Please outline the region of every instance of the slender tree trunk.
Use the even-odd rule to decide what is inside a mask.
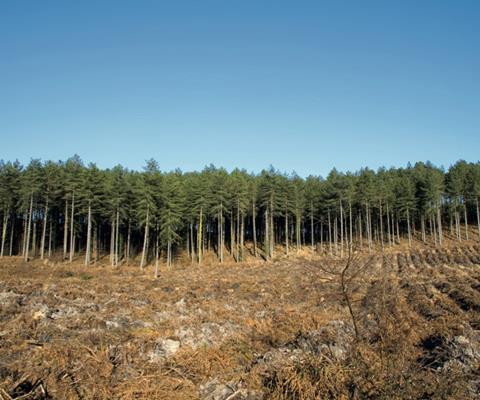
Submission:
[[[203,209],[201,206],[199,214],[199,223],[197,235],[197,241],[198,259],[198,263],[201,264],[202,263],[203,249]]]
[[[344,234],[343,233],[343,208],[341,198],[340,201],[340,232],[340,249],[341,257],[343,257],[344,253],[343,238]]]
[[[253,244],[253,254],[255,257],[256,259],[257,255],[257,228],[256,223],[255,206],[255,202],[253,202],[252,205],[252,224]],[[479,230],[479,235],[480,233],[480,228]]]
[[[241,214],[240,237],[240,257],[241,261],[244,261],[244,234],[245,226],[243,211]]]
[[[240,206],[239,202],[237,202],[237,206],[236,231],[236,261],[239,262],[240,260],[240,247],[239,249],[240,243]]]
[[[145,224],[144,237],[142,253],[141,259],[140,268],[143,269],[145,265],[147,248],[147,243],[149,227],[149,204],[147,207],[146,220]]]
[[[367,233],[367,237],[369,249],[370,252],[372,245],[372,238],[371,223],[370,212],[368,202],[366,204],[366,221]]]
[[[323,253],[323,222],[321,219],[320,224],[320,252]]]
[[[30,202],[28,219],[27,230],[26,242],[25,249],[25,256],[24,260],[28,262],[30,238],[31,228],[33,209],[33,193],[31,196]]]
[[[286,249],[286,255],[290,254],[289,253],[289,242],[288,231],[289,233],[288,224],[288,214],[289,213],[285,212],[285,231]]]
[[[388,238],[389,246],[392,246],[391,235],[390,217],[389,214],[389,205],[387,201],[386,204],[386,212],[387,222]]]
[[[312,209],[310,216],[310,221],[311,245],[312,252],[316,251],[315,250],[314,230],[314,222],[313,215],[313,211]]]
[[[457,240],[461,241],[460,227],[459,216],[458,210],[456,208],[455,213],[455,222],[456,232]]]
[[[68,201],[69,200],[65,199],[65,203],[64,222],[64,230],[63,249],[63,259],[65,260],[67,257],[67,246],[68,236]]]
[[[115,217],[112,216],[112,218],[110,226],[110,233],[111,231],[110,238],[110,254],[109,258],[111,266],[115,266],[115,220],[116,222]]]
[[[119,259],[119,210],[117,206],[116,216],[115,227],[115,248],[114,257],[115,267],[118,267]]]
[[[350,239],[349,244],[350,252],[352,252],[353,248],[353,234],[352,215],[352,209],[351,200],[349,200],[349,229]]]
[[[28,219],[28,208],[25,212],[24,217],[22,221],[23,228],[22,243],[22,258],[25,258],[25,250],[27,233]]]
[[[33,220],[32,239],[32,245],[31,249],[33,257],[36,257],[37,241],[37,219],[35,216],[35,212],[34,210],[32,218]]]
[[[196,257],[195,252],[195,247],[193,229],[193,223],[190,223],[190,235],[191,255],[191,262],[193,263]]]
[[[171,244],[171,240],[169,239],[168,239],[167,244],[167,266],[170,268],[172,264]]]
[[[441,215],[441,205],[440,200],[437,205],[437,216],[438,234],[440,248],[442,246],[443,240],[442,224]]]
[[[296,248],[297,252],[302,249],[301,248],[302,244],[301,243],[301,217],[299,214],[298,210],[297,210],[295,218],[296,217],[295,221],[296,223]]]
[[[410,217],[408,207],[406,211],[407,223],[408,237],[409,247],[411,247],[411,236],[410,221]]]
[[[95,265],[99,258],[99,254],[98,237],[100,236],[99,233],[99,226],[98,228],[97,224],[93,230],[93,260]]]
[[[9,251],[9,256],[11,257],[13,254],[13,246],[14,232],[15,224],[15,220],[13,217],[11,224],[10,236]],[[479,230],[479,235],[480,233],[480,228]]]
[[[400,237],[399,222],[398,217],[396,220],[397,234],[398,242],[400,245]]]
[[[268,260],[269,258],[270,253],[269,234],[270,231],[269,226],[269,220],[268,209],[267,207],[264,214],[265,216],[265,230],[264,237],[265,259]]]
[[[75,207],[74,198],[74,193],[72,193],[71,213],[70,224],[70,255],[69,260],[70,264],[73,260],[75,243],[74,245],[74,205]]]
[[[422,240],[424,244],[426,241],[425,224],[425,217],[423,213],[422,212],[421,219],[421,224]]]
[[[233,213],[231,210],[230,215],[230,252],[232,257],[235,258],[234,249],[235,236],[234,231],[234,220]]]
[[[270,242],[270,256],[272,259],[274,255],[275,237],[274,223],[273,212],[273,201],[271,198],[270,205],[270,214],[269,212],[270,220],[270,231],[271,229],[269,244]]]
[[[331,221],[331,217],[330,210],[328,210],[328,231],[329,249],[329,253],[331,256],[332,252],[332,234]]]
[[[87,238],[86,245],[85,260],[85,264],[86,266],[90,265],[91,243],[91,225],[92,227],[91,220],[91,203],[89,200],[88,206],[87,227]]]
[[[40,257],[43,261],[44,257],[44,253],[46,236],[47,221],[48,217],[49,205],[49,200],[47,196],[46,202],[46,206],[45,206],[43,222],[42,233],[41,246]]]
[[[359,231],[360,247],[363,248],[363,227],[362,218],[362,214],[360,211],[359,216]]]
[[[479,238],[479,242],[480,240],[480,210],[478,196],[476,199],[476,204],[477,222],[477,226]]]
[[[155,267],[154,278],[157,279],[159,275],[158,273],[159,267],[159,241],[158,222],[156,225],[155,234],[156,238],[155,243]]]
[[[256,209],[255,202],[253,202],[252,207],[252,228],[253,234],[254,252],[254,256],[257,257],[257,245],[256,226],[256,215],[255,211]],[[479,236],[480,234],[480,222],[479,224]],[[478,212],[478,208],[477,206],[477,210]]]
[[[469,239],[468,230],[468,223],[467,210],[467,206],[465,200],[464,201],[464,213],[465,231],[465,238],[468,242]]]
[[[7,227],[9,216],[9,212],[10,211],[6,210],[4,215],[3,218],[2,234],[1,245],[0,254],[0,258],[3,258],[4,254],[4,249],[6,238],[7,231]]]
[[[127,236],[126,255],[126,262],[128,266],[130,262],[130,258],[131,240],[131,223],[129,218],[128,225]]]
[[[380,231],[380,235],[381,247],[383,250],[384,246],[384,240],[383,221],[383,215],[382,204],[380,200],[379,205],[379,215]]]
[[[49,233],[48,250],[48,257],[50,260],[52,253],[52,240],[53,228],[52,219],[50,219],[49,228]]]
[[[337,216],[335,216],[334,221],[334,249],[335,255],[338,255],[338,225]]]

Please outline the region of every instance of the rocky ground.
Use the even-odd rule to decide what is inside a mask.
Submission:
[[[300,257],[265,263],[183,266],[163,270],[156,281],[151,271],[125,266],[115,269],[105,266],[86,267],[59,263],[34,261],[27,264],[18,259],[0,259],[0,399],[203,399],[207,400],[272,399],[405,399],[474,399],[480,391],[480,248],[473,244],[448,249],[423,248],[356,254],[348,260],[331,257]]]

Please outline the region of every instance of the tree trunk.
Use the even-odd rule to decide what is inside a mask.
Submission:
[[[314,233],[314,222],[313,215],[313,211],[312,209],[310,216],[310,221],[311,245],[312,252],[316,251],[315,250]]]
[[[93,230],[93,260],[95,265],[99,257],[99,253],[98,238],[100,236],[99,233],[99,228],[100,227],[96,226],[95,227]]]
[[[270,251],[269,236],[270,229],[269,228],[269,220],[268,209],[267,207],[264,214],[265,216],[265,228],[264,237],[265,259],[268,260],[269,258]]]
[[[87,238],[86,245],[85,260],[85,264],[86,266],[90,265],[91,244],[91,205],[90,200],[88,206],[87,227]]]
[[[406,211],[407,223],[408,237],[409,247],[411,247],[411,236],[410,221],[410,217],[408,207]]]
[[[254,256],[257,257],[257,245],[256,226],[256,219],[255,208],[256,210],[255,202],[253,202],[252,207],[252,225],[254,249]],[[480,222],[479,224],[479,236],[480,234]],[[477,208],[477,215],[478,213],[478,206]]]
[[[423,213],[422,212],[421,219],[421,224],[422,240],[424,244],[426,241],[425,224],[425,217]]]
[[[171,241],[172,240],[168,239],[167,244],[167,266],[170,268],[172,264],[171,247]]]
[[[334,252],[336,256],[338,253],[338,229],[337,216],[335,216],[334,221]]]
[[[203,236],[202,238],[203,232],[203,209],[201,206],[199,214],[199,222],[197,234],[197,241],[198,259],[198,263],[200,264],[202,263],[202,259],[203,253],[202,255],[203,249]]]
[[[240,234],[240,257],[241,261],[244,261],[244,227],[244,216],[242,211],[241,217]]]
[[[13,244],[14,232],[15,224],[15,220],[13,217],[11,224],[10,236],[9,251],[9,256],[11,257],[13,254]],[[480,228],[479,230],[479,235],[480,233]]]
[[[149,206],[147,206],[146,221],[145,226],[144,237],[142,253],[140,267],[142,269],[144,268],[145,264],[147,248],[147,243],[149,227]]]
[[[443,240],[442,224],[441,217],[441,205],[440,200],[439,203],[437,205],[437,219],[438,231],[439,245],[442,246]]]
[[[110,254],[109,258],[111,266],[115,266],[115,219],[113,216],[111,221],[110,228]]]
[[[67,253],[68,229],[68,201],[69,200],[65,199],[65,204],[64,223],[64,231],[63,250],[63,259],[64,261],[67,257]]]
[[[29,250],[30,238],[31,228],[33,209],[33,193],[31,196],[30,202],[28,219],[27,230],[26,242],[25,249],[25,255],[24,260],[28,262]]]
[[[352,207],[350,199],[349,202],[349,230],[350,238],[349,245],[350,253],[352,252],[353,248],[353,234],[352,215]]]
[[[359,231],[360,247],[363,248],[363,229],[362,218],[362,214],[360,211],[359,216]]]
[[[190,223],[190,235],[191,253],[191,262],[193,263],[196,257],[195,254],[195,248],[193,230],[193,225],[194,224]]]
[[[75,206],[74,199],[74,193],[72,193],[71,215],[70,224],[70,255],[69,260],[70,264],[73,260],[75,243],[74,245],[74,204]]]
[[[301,248],[302,244],[301,243],[301,218],[298,211],[297,212],[295,217],[296,227],[295,231],[296,233],[296,248],[297,252],[302,249]]]
[[[1,245],[0,254],[0,258],[3,258],[4,254],[4,247],[6,239],[7,229],[7,227],[9,215],[8,209],[4,214],[3,219],[2,234]]]
[[[43,222],[42,234],[41,245],[40,257],[43,261],[44,257],[44,253],[46,236],[46,232],[48,215],[49,205],[49,200],[47,196],[46,202],[46,206],[45,206]]]
[[[240,243],[240,205],[238,201],[237,204],[237,211],[236,234],[236,262],[239,262],[240,260],[240,247],[239,249]]]
[[[341,198],[340,201],[340,240],[340,245],[341,249],[340,250],[341,256],[342,258],[344,254],[343,241],[343,208]]]
[[[476,203],[477,221],[477,226],[479,237],[479,242],[480,240],[480,210],[478,196],[476,199]]]
[[[115,229],[115,250],[114,255],[115,267],[118,267],[119,261],[119,210],[117,206],[116,216]]]
[[[383,225],[383,221],[382,204],[380,200],[379,205],[379,213],[380,231],[380,235],[381,247],[383,250],[384,246],[384,236]]]
[[[270,214],[269,212],[270,220],[270,231],[271,229],[270,236],[270,241],[269,239],[270,247],[270,256],[272,259],[274,255],[275,237],[274,223],[273,212],[273,201],[271,198],[270,205]]]
[[[31,249],[33,257],[36,257],[37,241],[37,218],[35,218],[35,212],[34,210],[32,218],[33,220],[32,239],[32,245]]]
[[[332,252],[332,236],[331,221],[331,217],[330,210],[328,210],[328,231],[329,249],[329,253],[331,256]]]
[[[386,204],[386,212],[387,222],[388,238],[389,246],[392,246],[391,235],[390,217],[389,214],[389,205],[387,201]]]
[[[126,254],[125,253],[126,261],[127,265],[129,265],[130,261],[131,239],[131,223],[129,218],[128,224],[127,235]]]
[[[154,278],[157,279],[159,275],[158,273],[159,265],[159,241],[158,222],[156,225],[155,234],[156,238],[155,243],[155,267]]]
[[[235,258],[234,249],[235,236],[234,231],[234,222],[233,213],[231,210],[230,215],[230,252],[232,257]]]
[[[320,252],[323,253],[323,222],[321,219],[320,224]]]
[[[289,233],[288,226],[288,214],[289,213],[285,212],[285,231],[286,249],[286,255],[290,254],[289,253],[289,242],[288,231]]]
[[[468,223],[467,210],[467,206],[465,200],[464,201],[464,213],[465,231],[465,237],[467,241],[469,240],[468,229]]]
[[[50,219],[49,229],[49,233],[48,250],[48,257],[50,260],[52,253],[52,240],[53,228],[52,219]]]

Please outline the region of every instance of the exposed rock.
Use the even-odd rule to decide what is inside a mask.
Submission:
[[[149,362],[155,362],[162,361],[167,358],[175,354],[179,349],[181,344],[180,341],[175,340],[171,339],[161,339],[156,343],[154,348],[149,354]]]
[[[259,400],[263,399],[263,395],[259,392],[249,390],[243,387],[241,383],[220,383],[217,379],[213,379],[199,386],[199,395],[202,400]]]

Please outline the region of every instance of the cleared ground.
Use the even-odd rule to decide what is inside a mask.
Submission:
[[[348,261],[331,257],[282,259],[271,263],[177,266],[170,270],[162,269],[159,279],[153,279],[151,267],[142,273],[137,267],[90,267],[35,261],[26,264],[19,259],[0,259],[0,399],[217,399],[309,399],[318,398],[387,399],[404,398],[427,399],[474,399],[480,391],[480,248],[474,244],[447,249],[425,248],[357,254]]]

